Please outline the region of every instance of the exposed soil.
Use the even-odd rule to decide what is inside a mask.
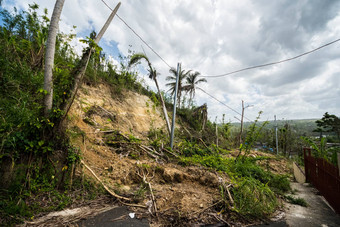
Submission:
[[[224,174],[215,172],[200,166],[183,167],[170,160],[150,158],[150,154],[139,147],[143,144],[148,145],[148,132],[152,129],[160,129],[165,130],[165,122],[159,109],[155,107],[148,97],[130,92],[124,92],[120,99],[113,99],[109,87],[102,84],[96,87],[83,86],[69,113],[68,130],[71,136],[72,143],[80,148],[82,152],[83,160],[110,190],[121,196],[132,198],[132,201],[115,200],[122,206],[121,202],[131,204],[137,204],[142,207],[129,206],[132,211],[137,213],[141,217],[148,217],[151,226],[173,225],[174,226],[185,225],[189,223],[198,224],[221,223],[221,215],[214,210],[223,210],[215,204],[221,199],[220,192],[221,181],[228,185],[231,180]],[[276,172],[281,173],[288,171],[287,164],[282,160],[276,160],[274,155],[272,161],[268,164],[265,159],[260,165],[269,165],[270,169]],[[236,220],[232,214],[228,214],[228,224],[235,226],[241,225],[240,220]],[[158,211],[155,212],[151,193],[146,182],[150,182]],[[83,172],[92,178],[91,173],[86,169],[78,167],[75,172],[79,175]],[[271,156],[266,153],[255,152],[251,155],[260,156]],[[67,223],[73,223],[69,219]],[[237,155],[236,151],[231,154]]]

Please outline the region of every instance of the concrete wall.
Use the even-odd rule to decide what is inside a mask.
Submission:
[[[294,161],[293,166],[294,172],[294,176],[297,182],[300,183],[304,183],[306,182],[306,178],[305,175],[304,170],[302,170]]]

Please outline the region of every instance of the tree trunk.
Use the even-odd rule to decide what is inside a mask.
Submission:
[[[63,117],[62,117],[60,123],[64,120],[68,113],[72,105],[78,90],[82,82],[86,69],[92,53],[95,49],[91,48],[83,54],[82,58],[79,64],[78,65],[77,69],[73,74],[75,75],[75,79],[74,84],[70,92],[71,94],[65,105],[63,109],[64,111]],[[95,39],[95,43],[98,44],[111,22],[119,8],[121,4],[120,1],[110,15],[105,24]]]
[[[155,76],[154,79],[158,92],[158,93],[160,97],[163,109],[163,111],[165,118],[169,135],[171,135],[171,128],[170,124],[169,119],[166,108],[162,95],[159,88],[158,82]]]
[[[45,96],[44,101],[44,113],[46,117],[52,108],[53,100],[53,71],[52,73],[54,63],[54,59],[56,39],[57,31],[58,31],[59,21],[62,10],[65,0],[57,0],[55,5],[51,19],[46,47],[45,61],[44,80],[44,90],[48,92]]]

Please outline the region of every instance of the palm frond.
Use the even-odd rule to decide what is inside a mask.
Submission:
[[[151,64],[148,58],[145,54],[141,53],[137,53],[133,55],[132,55],[129,63],[129,67],[134,64],[136,64],[139,60],[144,59],[146,60],[150,68],[151,66]]]

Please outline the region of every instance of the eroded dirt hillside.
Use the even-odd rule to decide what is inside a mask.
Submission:
[[[163,155],[164,149],[157,150],[150,146],[150,142],[148,138],[148,133],[153,130],[162,130],[166,132],[165,123],[160,110],[148,97],[132,92],[124,92],[119,96],[115,96],[107,85],[101,84],[95,87],[84,85],[74,103],[70,111],[68,119],[68,130],[73,144],[81,149],[83,161],[109,190],[127,199],[118,199],[119,205],[126,204],[136,213],[137,217],[148,217],[152,226],[168,225],[177,226],[187,223],[215,223],[220,222],[218,213],[209,212],[213,208],[222,212],[223,208],[216,207],[217,202],[221,200],[221,185],[231,185],[228,176],[224,173],[219,173],[200,166],[190,166],[184,167],[168,159],[176,154]],[[87,169],[76,168],[78,174],[84,173],[89,177],[93,178],[93,174]],[[239,221],[227,216],[230,225],[238,226]]]
[[[165,122],[161,115],[159,108],[156,108],[152,101],[146,96],[129,91],[123,91],[122,94],[116,95],[107,85],[101,84],[95,87],[84,85],[80,91],[74,103],[71,108],[69,115],[70,119],[70,127],[74,126],[78,127],[87,133],[94,133],[93,129],[103,131],[112,129],[116,129],[125,134],[132,134],[137,137],[146,138],[148,132],[152,129],[159,129],[165,127]]]
[[[71,109],[69,115],[68,131],[71,135],[73,143],[81,149],[84,162],[88,165],[108,188],[120,195],[132,199],[126,202],[142,205],[141,213],[153,213],[156,206],[157,213],[171,222],[175,223],[183,218],[195,219],[199,217],[202,211],[211,206],[219,198],[219,180],[228,181],[227,176],[211,172],[202,167],[195,166],[185,167],[153,157],[147,146],[148,142],[147,135],[151,129],[165,129],[165,122],[159,109],[155,107],[148,97],[130,92],[123,93],[122,97],[113,99],[109,87],[102,84],[96,87],[84,86],[80,92]],[[152,201],[149,189],[145,182],[150,182],[157,206],[149,205]],[[91,173],[85,170],[86,174],[92,177]],[[216,219],[210,216],[211,221]],[[136,142],[137,138],[141,139]]]

